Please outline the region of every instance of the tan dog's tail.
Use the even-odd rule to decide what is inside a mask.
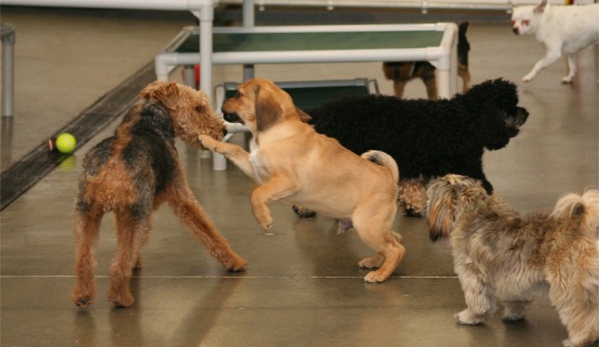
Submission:
[[[587,236],[599,239],[599,190],[588,190],[581,195],[573,193],[568,194],[559,199],[553,211],[552,216],[568,223],[576,223],[583,234]]]
[[[386,166],[390,171],[395,182],[399,184],[399,170],[395,160],[391,156],[384,152],[375,150],[371,150],[362,154],[361,157],[362,157],[377,164],[382,166]]]

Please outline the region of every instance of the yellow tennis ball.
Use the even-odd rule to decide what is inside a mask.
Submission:
[[[72,134],[68,133],[61,133],[56,139],[56,148],[62,153],[72,153],[74,150],[76,146],[76,140],[75,138]]]

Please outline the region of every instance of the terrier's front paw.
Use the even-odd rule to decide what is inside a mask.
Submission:
[[[218,141],[211,137],[212,136],[204,135],[203,134],[198,136],[198,138],[204,148],[213,152],[217,152],[216,147]]]
[[[80,308],[84,309],[90,306],[94,302],[95,298],[95,290],[93,286],[85,286],[77,285],[73,288],[72,295],[72,302]]]
[[[130,290],[122,290],[121,292],[117,292],[112,290],[109,290],[108,299],[108,301],[112,303],[115,307],[128,307],[132,306],[135,301],[132,295],[129,291]]]
[[[246,260],[237,256],[235,256],[225,265],[226,267],[228,272],[244,272],[248,264]]]
[[[84,309],[88,307],[93,302],[93,298],[90,296],[85,296],[77,298],[76,298],[73,300],[76,305],[80,308]]]

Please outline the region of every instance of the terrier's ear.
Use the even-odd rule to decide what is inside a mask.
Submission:
[[[255,91],[255,109],[257,128],[258,131],[264,131],[276,122],[280,117],[282,113],[282,110],[278,102],[273,98],[271,96],[269,92],[263,89],[258,86]]]
[[[140,97],[146,101],[155,100],[161,103],[168,108],[171,101],[175,99],[178,96],[179,92],[176,82],[172,82],[154,81],[140,92]]]
[[[534,8],[534,13],[537,14],[543,13],[544,10],[547,4],[547,0],[542,0],[541,3]]]

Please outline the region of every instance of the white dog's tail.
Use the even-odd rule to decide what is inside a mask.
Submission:
[[[382,166],[386,166],[391,172],[393,178],[396,183],[399,183],[399,170],[395,160],[391,156],[384,152],[375,150],[371,150],[362,154],[361,157],[362,157],[377,164]]]
[[[581,195],[573,193],[568,194],[559,199],[553,211],[552,216],[562,220],[571,220],[576,223],[576,219],[580,218],[580,228],[583,233],[591,237],[599,238],[599,190],[587,190]]]

